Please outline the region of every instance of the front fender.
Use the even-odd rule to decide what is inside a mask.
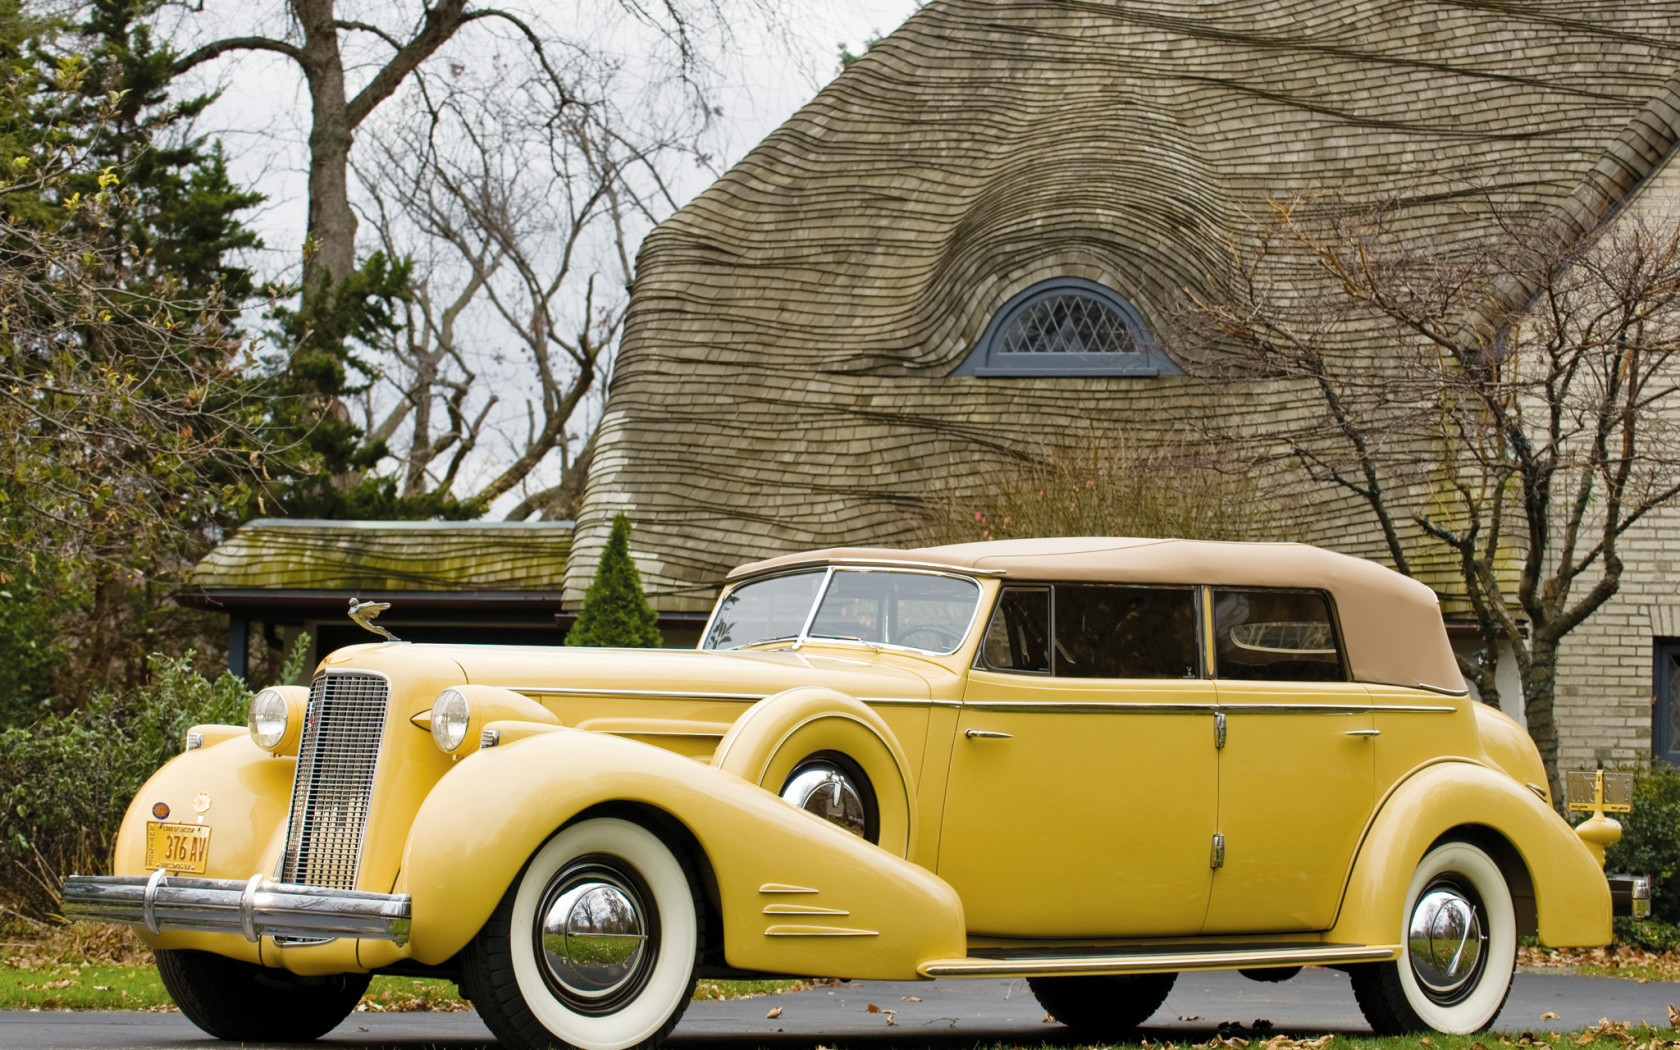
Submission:
[[[726,961],[743,970],[913,980],[920,962],[967,953],[962,908],[954,889],[933,874],[787,804],[741,778],[660,748],[608,735],[559,728],[477,753],[448,772],[422,804],[411,830],[398,889],[412,896],[411,954],[424,963],[441,963],[459,951],[479,930],[536,849],[570,818],[603,803],[634,803],[659,809],[685,826],[697,840],[717,879]]]
[[[1566,822],[1538,797],[1501,772],[1470,762],[1448,761],[1422,767],[1397,786],[1386,799],[1363,840],[1336,924],[1327,938],[1334,943],[1397,944],[1403,935],[1405,897],[1414,869],[1433,843],[1447,832],[1463,828],[1486,829],[1508,843],[1532,883],[1539,938],[1547,946],[1597,946],[1610,942],[1611,899],[1602,870]],[[1521,894],[1524,876],[1506,872],[1514,894]],[[1517,901],[1520,916],[1526,902]]]
[[[255,873],[271,874],[283,845],[296,760],[276,758],[258,747],[244,731],[210,745],[175,756],[151,776],[127,808],[113,853],[112,874],[146,876],[146,824],[159,802],[167,808],[169,822],[210,824],[211,835],[204,877],[245,880]],[[138,937],[151,947],[203,949],[254,962],[258,959],[256,945],[229,935],[173,930],[154,935],[139,928]]]

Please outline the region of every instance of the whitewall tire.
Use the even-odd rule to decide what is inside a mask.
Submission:
[[[1468,842],[1446,842],[1429,851],[1420,862],[1409,885],[1401,918],[1401,957],[1394,962],[1351,968],[1355,993],[1365,1017],[1379,1035],[1428,1030],[1454,1034],[1476,1033],[1489,1027],[1502,1009],[1510,990],[1517,949],[1516,919],[1509,888],[1497,863],[1484,850]]]
[[[476,1008],[503,1045],[530,1050],[556,1045],[584,1050],[626,1050],[655,1047],[675,1025],[693,993],[701,934],[693,879],[688,867],[648,828],[616,817],[584,820],[560,830],[536,852],[466,953],[463,976]]]

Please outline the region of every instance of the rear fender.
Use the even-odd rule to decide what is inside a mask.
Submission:
[[[1401,940],[1407,890],[1415,868],[1434,842],[1453,833],[1472,839],[1492,837],[1496,861],[1505,869],[1520,915],[1534,914],[1541,943],[1550,946],[1596,946],[1609,943],[1611,919],[1610,896],[1603,872],[1570,827],[1549,806],[1505,774],[1470,762],[1448,761],[1429,765],[1413,773],[1390,793],[1367,832],[1355,863],[1337,922],[1327,938],[1334,943],[1397,944]],[[1531,884],[1533,904],[1521,898]]]
[[[662,811],[690,830],[717,878],[725,957],[729,965],[746,970],[912,980],[921,961],[966,954],[962,907],[954,890],[936,876],[799,809],[741,778],[660,748],[603,734],[559,728],[474,754],[445,775],[422,804],[412,829],[397,890],[413,896],[412,956],[423,963],[442,963],[475,936],[536,849],[566,822],[592,808],[611,803],[644,805]]]

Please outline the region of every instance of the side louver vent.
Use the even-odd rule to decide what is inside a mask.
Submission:
[[[322,674],[313,683],[301,739],[281,881],[342,889],[354,889],[366,826],[369,802],[388,708],[389,684],[381,677],[354,674]]]

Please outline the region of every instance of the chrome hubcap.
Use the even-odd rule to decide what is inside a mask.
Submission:
[[[1471,895],[1455,883],[1439,881],[1426,888],[1413,909],[1408,930],[1408,951],[1412,972],[1427,996],[1444,1004],[1457,1001],[1473,990],[1482,964],[1487,940],[1479,907]]]
[[[792,805],[814,814],[859,837],[867,837],[866,805],[859,789],[840,769],[827,764],[813,764],[795,773],[783,788],[780,796]]]
[[[635,884],[604,865],[578,864],[563,872],[546,896],[538,915],[537,932],[539,955],[551,984],[561,997],[585,1012],[604,1011],[635,993],[649,970],[652,919]]]

